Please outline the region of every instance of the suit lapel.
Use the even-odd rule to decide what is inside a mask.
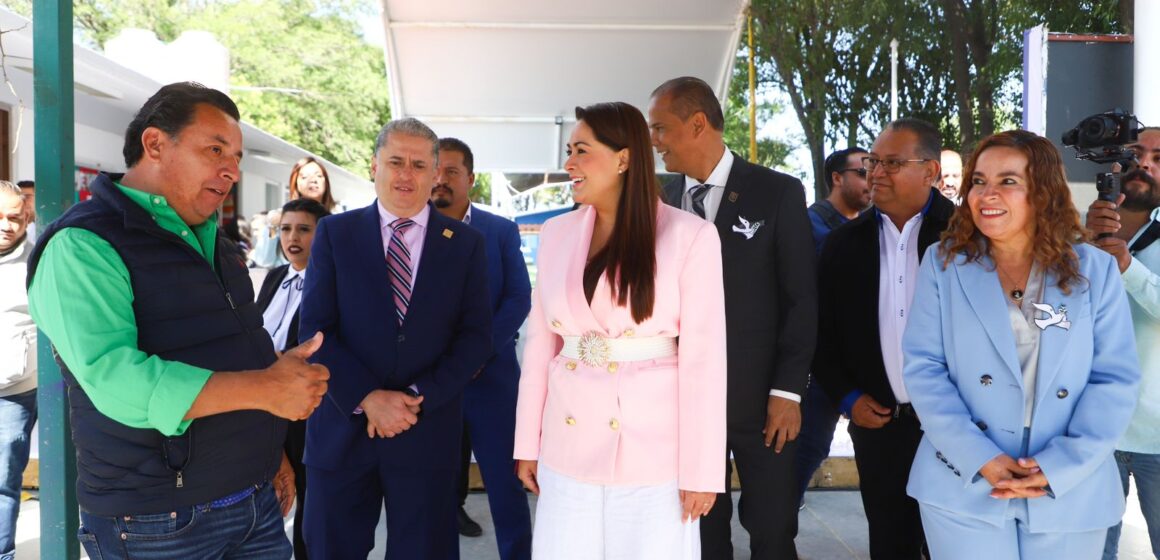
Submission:
[[[371,282],[368,288],[374,296],[368,299],[367,305],[376,305],[382,307],[376,314],[383,317],[395,317],[393,293],[390,288],[390,278],[383,243],[383,233],[378,210],[377,200],[363,210],[363,215],[359,217],[358,234],[355,239],[356,249],[359,260],[369,269]],[[384,321],[392,331],[397,328],[397,320]]]
[[[1036,378],[1036,406],[1052,396],[1054,386],[1053,381],[1059,372],[1063,359],[1068,356],[1067,348],[1071,331],[1057,326],[1049,326],[1041,331]],[[1073,287],[1070,294],[1066,295],[1056,286],[1058,281],[1054,274],[1049,273],[1045,275],[1044,297],[1042,302],[1034,298],[1031,302],[1049,305],[1058,312],[1061,305],[1066,306],[1067,312],[1067,320],[1074,322],[1082,308],[1084,293],[1078,287]],[[1048,318],[1048,312],[1036,312],[1036,318]]]
[[[738,222],[739,205],[747,185],[748,173],[748,163],[735,153],[734,159],[716,214],[714,222],[724,239],[732,231],[730,226]]]
[[[423,307],[429,298],[436,296],[435,287],[435,281],[427,278],[427,276],[434,276],[441,263],[449,261],[448,253],[451,247],[449,238],[443,235],[447,222],[452,221],[436,211],[433,207],[430,211],[418,268],[414,272],[412,296],[404,322],[409,318],[414,311]]]
[[[1014,337],[1011,327],[1009,311],[997,276],[994,272],[994,265],[989,257],[984,256],[977,262],[966,263],[965,257],[957,256],[951,265],[955,268],[960,285],[972,309],[980,321],[989,339],[1020,387],[1022,387],[1022,370],[1018,361]]]
[[[603,327],[597,319],[588,302],[585,294],[583,282],[585,268],[591,243],[596,213],[592,206],[585,206],[579,211],[583,212],[579,226],[579,242],[570,244],[573,250],[568,262],[567,276],[564,280],[570,311],[577,322],[604,331]],[[607,288],[602,279],[597,286],[593,300],[596,301]]]
[[[855,300],[864,303],[858,308],[863,315],[855,320],[855,324],[865,325],[872,353],[885,372],[881,344],[881,336],[879,321],[881,259],[879,253],[879,235],[877,214],[872,211],[858,218],[849,227],[858,228],[855,234],[851,234],[854,250],[849,256],[851,262],[852,278],[860,278],[866,280],[854,282],[853,286],[860,286],[862,295]]]
[[[665,203],[678,209],[682,209],[682,201],[684,180],[684,176],[682,175],[666,184],[662,188],[662,198]]]
[[[470,225],[484,234],[485,238],[488,236],[490,221],[487,216],[480,210],[473,206],[471,212],[472,212]]]
[[[278,290],[282,281],[284,281],[285,277],[288,273],[289,265],[283,265],[269,271],[268,276],[268,280],[264,282],[262,289],[258,295],[256,303],[260,310],[264,311],[271,303],[274,295]]]
[[[943,196],[932,189],[932,198],[931,206],[920,227],[918,238],[918,255],[921,262],[927,248],[931,245],[939,242],[942,233],[947,227],[950,218],[955,206]]]

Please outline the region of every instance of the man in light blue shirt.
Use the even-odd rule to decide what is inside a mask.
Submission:
[[[1129,298],[1142,374],[1138,405],[1127,431],[1118,444],[1115,454],[1126,496],[1129,489],[1129,477],[1135,478],[1141,508],[1148,527],[1153,553],[1160,557],[1160,344],[1160,270],[1160,189],[1155,179],[1143,170],[1135,170],[1122,177],[1123,191],[1119,205],[1097,200],[1088,208],[1087,227],[1096,234],[1109,233],[1113,235],[1095,241],[1096,245],[1116,257]],[[1121,523],[1109,529],[1103,559],[1116,560],[1121,527]]]

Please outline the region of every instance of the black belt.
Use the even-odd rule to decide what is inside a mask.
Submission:
[[[892,415],[895,420],[901,417],[908,417],[918,419],[918,416],[912,404],[910,403],[903,403],[895,405]]]

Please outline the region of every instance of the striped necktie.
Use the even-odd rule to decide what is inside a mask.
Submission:
[[[712,187],[712,185],[703,184],[695,186],[689,191],[692,204],[692,211],[702,218],[707,219],[705,206],[704,202]]]
[[[399,219],[389,224],[393,231],[389,244],[387,259],[398,322],[402,326],[411,298],[412,273],[411,254],[405,243],[403,238],[405,231],[416,223],[409,219]]]

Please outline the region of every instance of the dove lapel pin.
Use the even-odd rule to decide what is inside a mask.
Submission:
[[[751,222],[740,215],[738,217],[739,223],[733,226],[732,228],[734,232],[741,233],[748,240],[752,239],[757,232],[764,224],[764,220],[755,221]]]
[[[1058,312],[1051,304],[1039,303],[1031,303],[1039,311],[1047,314],[1049,317],[1035,319],[1035,323],[1041,330],[1045,330],[1051,326],[1056,326],[1066,330],[1070,330],[1070,322],[1067,317],[1067,309],[1066,305],[1060,305]]]

